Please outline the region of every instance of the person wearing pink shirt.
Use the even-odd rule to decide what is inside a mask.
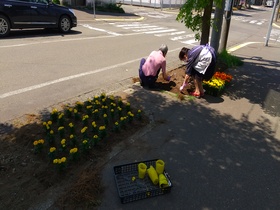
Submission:
[[[163,78],[167,81],[171,81],[170,80],[171,77],[167,75],[166,70],[166,58],[165,58],[168,51],[168,47],[167,46],[163,44],[159,49],[158,51],[152,51],[148,57],[147,59],[143,58],[142,58],[140,62],[139,75],[141,86],[152,88],[155,88],[155,84],[161,69]]]

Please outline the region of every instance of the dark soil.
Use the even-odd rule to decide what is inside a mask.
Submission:
[[[24,121],[19,125],[0,125],[2,127],[9,127],[10,132],[4,132],[1,128],[0,145],[0,185],[1,189],[0,194],[0,209],[45,209],[49,206],[54,204],[58,209],[95,209],[102,201],[102,195],[103,189],[99,172],[101,172],[107,156],[114,145],[126,139],[147,124],[148,120],[145,116],[140,120],[134,120],[126,126],[130,129],[122,129],[118,132],[109,131],[106,137],[99,142],[88,153],[81,155],[77,162],[73,162],[60,172],[54,165],[48,156],[48,151],[49,147],[44,148],[42,152],[37,154],[34,151],[33,141],[46,137],[46,132],[41,120],[42,116],[26,115]],[[132,107],[133,113],[138,112]],[[77,127],[80,122],[74,122]]]

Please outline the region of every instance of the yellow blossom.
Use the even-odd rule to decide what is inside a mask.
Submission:
[[[55,147],[51,147],[50,149],[50,153],[54,152],[55,150],[56,152],[56,148]]]
[[[87,144],[88,141],[87,140],[83,140],[82,144],[83,142],[83,144]]]
[[[62,119],[64,115],[62,112],[58,117],[60,119]]]
[[[75,147],[75,148],[70,149],[70,154],[77,153],[78,149],[78,148]]]
[[[64,145],[66,143],[66,139],[62,139],[61,141],[61,145]]]
[[[64,129],[64,126],[60,126],[58,129],[58,131],[60,131]]]
[[[62,157],[60,160],[61,163],[65,163],[66,161],[66,157]]]
[[[52,114],[55,114],[59,111],[57,109],[53,109],[52,112]]]
[[[58,163],[58,159],[54,159],[53,162],[53,164],[57,164]]]
[[[74,124],[73,123],[69,123],[69,127],[73,128],[74,126]]]
[[[85,127],[81,129],[81,132],[82,134],[86,132],[87,128],[86,125]]]

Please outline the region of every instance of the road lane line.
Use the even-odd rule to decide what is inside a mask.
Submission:
[[[248,42],[241,44],[230,48],[226,51],[229,53],[230,53],[239,49],[246,46],[252,44],[259,43],[261,42]]]

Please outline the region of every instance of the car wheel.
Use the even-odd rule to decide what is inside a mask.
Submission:
[[[6,16],[0,15],[0,37],[4,37],[9,35],[10,31],[10,24],[9,20],[5,17]]]
[[[69,17],[67,16],[63,16],[60,18],[59,25],[59,30],[64,33],[66,33],[70,31],[71,27],[71,21]]]

